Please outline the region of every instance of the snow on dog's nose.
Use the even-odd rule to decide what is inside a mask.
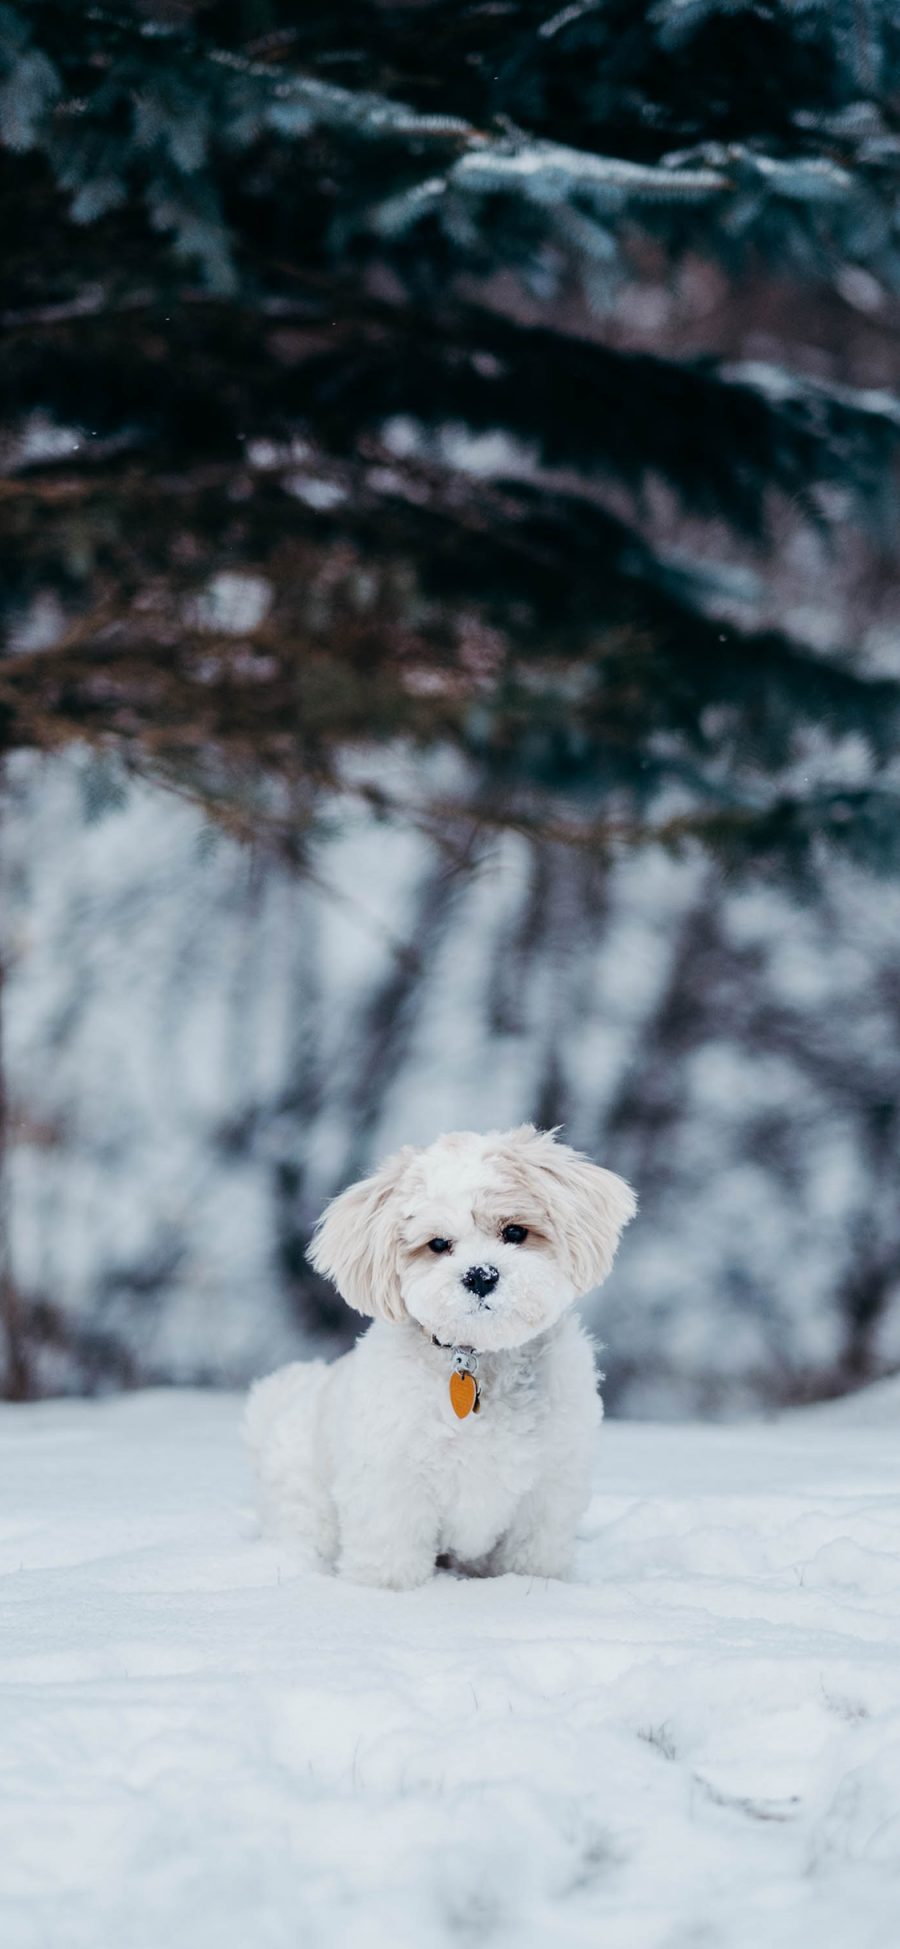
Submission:
[[[462,1277],[462,1283],[465,1288],[479,1298],[484,1298],[496,1287],[500,1274],[494,1265],[480,1264],[470,1266]]]

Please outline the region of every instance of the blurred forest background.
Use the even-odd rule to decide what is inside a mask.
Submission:
[[[893,0],[248,0],[124,0],[110,7],[21,0],[0,5],[0,196],[4,250],[0,424],[3,1390],[14,1397],[174,1380],[234,1384],[294,1353],[346,1345],[358,1324],[304,1264],[320,1203],[397,1142],[533,1117],[633,1179],[642,1203],[607,1292],[587,1310],[605,1343],[609,1403],[625,1414],[725,1413],[836,1393],[900,1365],[900,942],[898,464],[900,426],[900,6]]]

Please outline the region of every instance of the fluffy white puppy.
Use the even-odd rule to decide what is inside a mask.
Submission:
[[[352,1306],[376,1322],[351,1352],[334,1362],[294,1363],[255,1385],[248,1400],[246,1430],[256,1466],[264,1524],[302,1547],[309,1561],[359,1582],[404,1590],[429,1579],[439,1558],[471,1572],[562,1576],[569,1568],[577,1520],[587,1501],[593,1442],[601,1414],[591,1345],[569,1308],[608,1275],[622,1229],[635,1212],[635,1196],[623,1180],[529,1124],[509,1132],[447,1134],[424,1150],[406,1148],[328,1204],[308,1255]]]

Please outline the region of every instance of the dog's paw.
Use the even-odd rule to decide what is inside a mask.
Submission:
[[[339,1565],[338,1574],[344,1580],[369,1587],[397,1591],[408,1591],[420,1587],[431,1580],[435,1573],[434,1560],[388,1564],[382,1560],[375,1562],[370,1560],[348,1559],[345,1554]]]
[[[524,1577],[570,1581],[572,1576],[572,1552],[568,1550],[522,1546],[509,1550],[502,1550],[495,1559],[494,1575],[511,1574]]]

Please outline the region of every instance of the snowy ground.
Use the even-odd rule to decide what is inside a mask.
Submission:
[[[234,1397],[158,1393],[101,1404],[60,1404],[0,1410],[0,1940],[10,1949],[416,1949],[471,1943],[566,1949],[894,1949],[900,1938],[900,1392],[889,1385],[858,1401],[751,1428],[607,1426],[574,1583],[456,1581],[445,1574],[414,1595],[375,1593],[294,1571],[284,1553],[253,1538]]]

